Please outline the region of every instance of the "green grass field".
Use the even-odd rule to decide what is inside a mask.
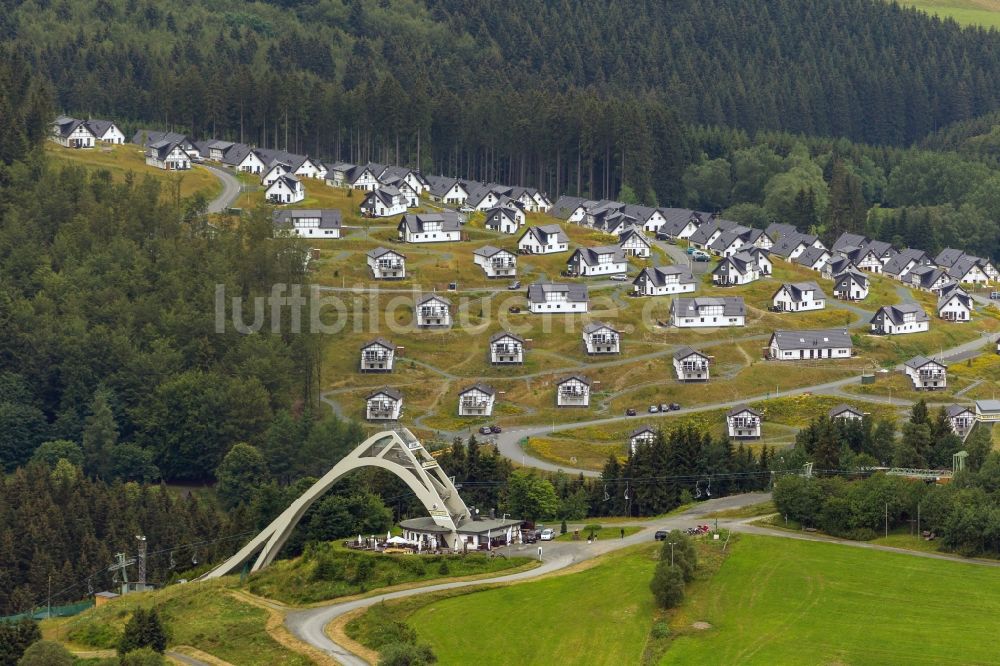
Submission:
[[[943,18],[952,18],[960,24],[966,26],[980,26],[988,28],[992,27],[1000,29],[1000,1],[996,0],[907,0],[903,4],[909,5],[933,15]]]
[[[442,600],[422,608],[411,615],[407,622],[415,628],[421,641],[431,644],[442,664],[477,664],[481,666],[507,664],[579,664],[615,666],[640,663],[655,610],[648,586],[658,551],[657,545],[652,544],[613,554],[594,567],[575,574],[555,577],[542,581],[498,588]]]
[[[660,664],[996,664],[996,647],[980,638],[996,630],[995,614],[1000,610],[1000,573],[997,569],[828,544],[762,537],[742,536],[728,559],[709,583],[695,585],[686,604],[670,619],[675,638]],[[704,632],[692,628],[694,622],[708,622],[713,628]]]

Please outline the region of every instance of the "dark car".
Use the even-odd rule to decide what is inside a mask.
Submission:
[[[498,425],[493,425],[491,428],[491,432],[495,434],[500,433],[502,432],[502,428]]]
[[[626,415],[629,416],[635,416],[637,411],[633,408],[627,408],[626,411]]]
[[[492,430],[490,426],[482,426],[479,430],[480,434],[489,435],[487,434],[492,434]]]
[[[654,539],[657,541],[663,541],[667,538],[668,532],[665,530],[657,530],[654,535]]]
[[[513,306],[509,307],[509,312],[512,313],[519,313],[521,312],[521,308],[517,306]]]
[[[709,262],[712,258],[706,254],[697,254],[693,256],[695,262]]]
[[[518,280],[513,281],[508,287],[508,290],[515,290],[520,289],[522,283]]]
[[[681,408],[679,404],[677,403],[671,403],[668,408],[672,411],[676,411],[680,409]]]
[[[522,533],[523,539],[525,543],[533,544],[537,542],[540,538],[541,534],[541,530],[528,530]]]

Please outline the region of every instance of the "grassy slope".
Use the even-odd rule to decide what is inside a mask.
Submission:
[[[45,146],[48,154],[57,163],[71,164],[92,169],[101,169],[109,171],[116,182],[122,180],[129,171],[139,177],[150,175],[162,180],[162,186],[165,197],[173,191],[171,186],[179,177],[181,196],[188,196],[200,191],[210,200],[221,191],[221,184],[215,176],[206,170],[198,167],[184,173],[170,172],[146,165],[141,148],[131,144],[112,146],[100,146],[91,150],[74,150],[62,147],[52,142],[46,142]]]
[[[819,543],[744,536],[709,586],[699,587],[671,623],[675,633],[681,633],[659,663],[768,664],[815,663],[881,664],[996,663],[995,646],[980,639],[995,628],[995,615],[1000,609],[1000,573],[990,568]],[[713,630],[699,632],[689,629],[696,620],[712,623]]]
[[[952,18],[962,25],[1000,28],[1000,1],[996,0],[907,0],[903,3],[912,6],[942,18]]]
[[[654,611],[653,603],[648,586],[657,553],[657,545],[650,545],[611,555],[595,567],[576,574],[556,577],[537,582],[495,589],[443,600],[416,611],[409,619],[422,641],[430,642],[442,664],[580,664],[613,666],[640,663]]]

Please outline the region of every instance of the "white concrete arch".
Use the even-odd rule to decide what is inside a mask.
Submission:
[[[426,508],[436,524],[451,530],[450,541],[457,536],[456,525],[471,514],[452,482],[444,473],[436,461],[408,429],[378,433],[367,439],[338,463],[295,501],[259,534],[225,562],[198,579],[203,580],[220,577],[235,572],[259,550],[251,571],[257,571],[269,565],[280,550],[307,509],[345,474],[364,467],[379,467],[395,474],[407,484]]]

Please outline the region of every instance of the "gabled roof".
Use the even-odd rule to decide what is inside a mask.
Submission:
[[[491,257],[502,252],[513,255],[513,253],[508,250],[490,245],[487,245],[477,249],[472,254],[487,257]]]
[[[374,258],[378,258],[387,254],[393,254],[405,259],[405,255],[395,250],[383,247],[379,247],[372,250],[368,251],[367,256]]]
[[[566,220],[582,205],[589,201],[582,197],[576,197],[563,195],[558,198],[549,211],[550,215],[559,219]]]
[[[960,279],[964,277],[975,268],[981,268],[979,258],[970,255],[966,255],[956,260],[952,267],[949,267],[947,272],[949,276]]]
[[[748,412],[758,417],[762,416],[761,412],[744,404],[740,404],[726,412],[726,416],[730,417],[738,415],[744,412]]]
[[[673,359],[680,361],[692,356],[698,356],[707,359],[707,355],[688,346],[682,346],[674,352]]]
[[[780,350],[796,350],[818,348],[852,348],[852,342],[849,332],[843,329],[820,329],[818,330],[777,330],[773,332],[770,343],[777,343]]]
[[[164,141],[178,143],[184,143],[188,142],[187,137],[183,134],[172,132],[157,131],[145,129],[140,129],[133,137],[131,142],[146,147],[151,147],[152,144]],[[145,136],[145,142],[142,141]]]
[[[527,293],[527,297],[529,301],[537,303],[543,303],[547,302],[544,294],[555,292],[564,292],[568,301],[573,302],[588,302],[588,291],[587,286],[583,284],[545,283],[533,283],[528,286]]]
[[[834,242],[832,250],[837,251],[841,251],[846,248],[856,248],[865,244],[870,240],[866,236],[859,234],[845,232]]]
[[[377,188],[369,192],[362,203],[361,207],[369,206],[374,207],[375,201],[381,202],[385,207],[390,208],[397,202],[393,201],[400,196],[400,192],[398,188],[390,185],[381,185]]]
[[[934,259],[934,263],[944,267],[949,268],[965,255],[963,250],[952,248],[944,248]]]
[[[723,315],[728,317],[745,316],[746,311],[743,298],[736,296],[728,296],[724,297],[678,297],[674,299],[671,306],[674,311],[682,314],[695,315],[704,308],[721,306],[723,310]]]
[[[921,355],[918,355],[905,362],[904,365],[912,369],[919,369],[927,365],[932,364],[947,368],[944,363],[927,358]]]
[[[179,148],[183,151],[184,150],[179,141],[170,141],[164,140],[149,144],[148,149],[151,153],[155,154],[158,160],[165,160],[175,148]]]
[[[875,313],[871,321],[874,322],[878,317],[880,313],[884,313],[886,318],[898,325],[903,323],[906,315],[911,314],[915,315],[915,322],[922,322],[929,321],[929,317],[925,311],[916,303],[902,303],[894,305],[882,306]]]
[[[591,380],[584,376],[579,374],[571,374],[573,375],[566,376],[558,380],[556,383],[558,385],[569,382],[569,381],[576,380],[588,386],[592,385],[591,384]]]
[[[775,243],[770,250],[771,253],[786,259],[801,245],[808,247],[814,244],[818,240],[815,235],[796,233],[783,236]]]
[[[631,439],[637,436],[646,433],[656,435],[658,431],[649,425],[644,425],[637,428],[630,432],[629,437]]]
[[[741,274],[745,274],[756,268],[757,262],[754,255],[749,252],[741,250],[732,256],[724,258],[712,271],[713,274],[731,274],[734,272]]]
[[[606,323],[598,321],[587,323],[583,328],[583,333],[588,334],[596,332],[603,329],[609,330],[615,333],[621,333],[618,330]]]
[[[319,218],[319,228],[324,229],[331,229],[340,228],[342,223],[341,211],[337,209],[283,209],[274,211],[272,215],[273,221],[275,225],[294,223],[296,220],[304,218]]]
[[[290,190],[296,191],[301,187],[301,183],[299,179],[291,173],[287,173],[280,176],[266,189],[269,190],[280,183],[282,184]]]
[[[384,386],[379,388],[378,388],[367,394],[366,399],[369,399],[377,396],[383,394],[394,400],[398,400],[402,399],[402,393],[397,389],[392,387]]]
[[[510,338],[522,344],[523,345],[525,341],[523,337],[515,333],[507,331],[499,331],[491,336],[489,340],[490,344],[492,344],[504,338]]]
[[[896,252],[890,243],[878,240],[869,240],[863,245],[868,249],[874,253],[880,260],[885,256],[893,256]]]
[[[766,228],[767,235],[776,242],[781,238],[794,234],[798,234],[799,232],[797,228],[792,224],[775,222],[770,224]]]
[[[954,418],[964,413],[975,414],[974,410],[972,408],[961,405],[956,404],[952,404],[946,408],[946,415],[950,418]]]
[[[852,406],[845,404],[840,404],[831,409],[828,413],[828,418],[835,418],[841,414],[846,413],[851,413],[863,417],[864,414],[858,409]]]
[[[499,226],[500,221],[494,222],[494,218],[497,214],[516,224],[518,223],[517,216],[517,210],[501,205],[488,209],[485,213],[486,218],[485,225],[488,228]]]
[[[805,292],[809,291],[813,292],[813,300],[825,299],[826,297],[821,288],[815,282],[809,281],[804,282],[788,283],[782,284],[774,294],[772,299],[778,295],[781,291],[785,291],[793,302],[800,302],[804,300]]]
[[[568,237],[558,224],[550,224],[548,225],[536,226],[528,227],[518,240],[519,243],[526,236],[530,234],[539,244],[547,244],[548,236],[555,235],[558,243],[569,243]]]
[[[644,275],[656,286],[665,286],[668,276],[677,276],[677,282],[681,284],[697,283],[690,270],[676,265],[669,266],[651,267],[644,268],[634,282],[637,283],[640,277]]]
[[[818,262],[825,257],[829,257],[829,252],[822,248],[813,247],[811,246],[802,252],[794,261],[798,264],[808,267],[812,267]]]
[[[395,350],[396,345],[390,341],[381,337],[377,337],[362,345],[361,349],[363,350],[375,346],[380,346],[390,350]]]
[[[916,278],[922,288],[930,289],[941,280],[949,276],[945,269],[930,265],[921,265],[913,268],[909,273],[910,279]]]
[[[611,246],[587,247],[588,248],[581,247],[574,251],[569,260],[571,262],[578,256],[585,263],[592,266],[599,264],[599,256],[609,254],[613,256],[612,262],[625,262],[624,251],[619,245],[609,245]]]
[[[850,270],[839,274],[834,277],[835,283],[835,290],[841,290],[849,288],[849,283],[853,281],[855,283],[864,288],[868,288],[868,277],[862,273]]]
[[[823,268],[824,274],[828,271],[834,275],[843,274],[847,272],[857,273],[857,268],[849,258],[843,255],[835,254],[827,261]]]
[[[939,311],[951,301],[957,299],[966,309],[973,310],[973,300],[966,291],[956,284],[952,283],[948,288],[943,289],[937,303],[937,310]]]
[[[496,390],[490,386],[483,383],[476,383],[459,391],[459,395],[461,395],[476,390],[480,391],[484,393],[489,396],[493,396],[496,394]]]
[[[453,211],[446,211],[436,213],[426,213],[404,214],[398,226],[401,230],[404,226],[412,233],[422,233],[426,224],[433,222],[439,222],[441,225],[441,231],[446,232],[457,231],[461,228],[458,214]]]
[[[85,122],[87,127],[95,136],[99,138],[103,136],[113,127],[117,127],[114,121],[103,119],[90,119]]]
[[[429,293],[431,294],[426,294],[416,301],[416,305],[422,305],[425,303],[432,301],[437,301],[442,303],[450,307],[451,306],[451,302],[448,298],[444,297],[439,294],[435,293]]]
[[[905,248],[887,261],[884,267],[884,272],[890,275],[899,275],[903,273],[911,263],[917,264],[928,261],[925,251],[909,248]]]
[[[650,242],[643,232],[641,228],[631,227],[620,232],[619,237],[619,243],[622,244],[633,238],[639,238],[645,245],[649,246]]]

